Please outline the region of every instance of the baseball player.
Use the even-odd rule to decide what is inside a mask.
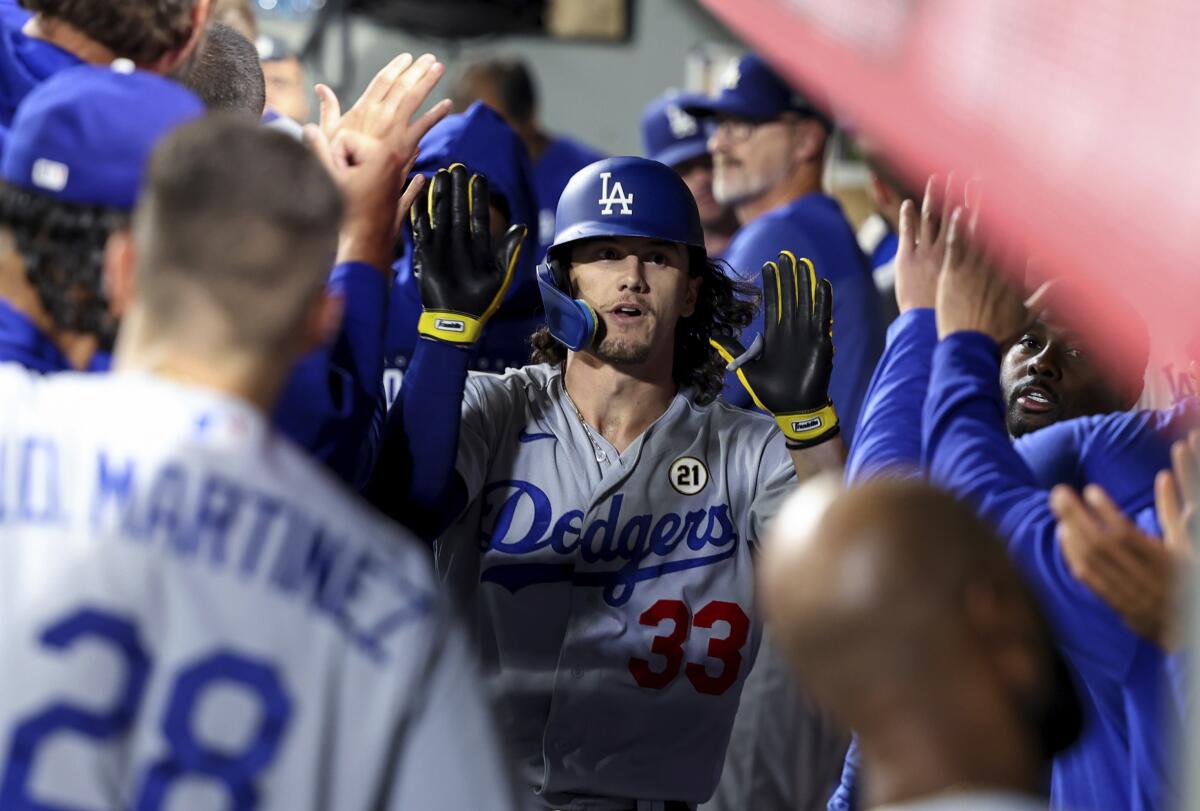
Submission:
[[[14,363],[0,367],[0,753],[0,809],[339,809],[516,808],[465,634],[449,618],[425,555],[414,541],[364,506],[270,426],[268,414],[290,368],[330,305],[324,287],[343,206],[338,190],[321,164],[295,140],[249,121],[217,116],[172,133],[155,155],[131,237],[114,236],[105,268],[111,291],[125,314],[113,374],[36,376]],[[398,198],[404,174],[391,148],[365,136],[345,135],[332,148],[358,182],[387,184]]]
[[[623,157],[596,162],[572,178],[558,206],[554,244],[538,272],[549,324],[533,337],[538,365],[466,379],[467,351],[502,296],[512,265],[510,249],[492,259],[481,192],[461,166],[432,180],[430,209],[473,213],[475,241],[458,245],[422,211],[414,227],[424,312],[415,356],[390,417],[382,470],[410,471],[403,487],[391,488],[391,508],[427,517],[424,534],[435,538],[438,567],[471,607],[503,726],[522,773],[542,806],[574,809],[685,809],[707,799],[716,785],[741,687],[760,645],[750,555],[776,505],[798,478],[840,458],[837,417],[829,402],[831,289],[805,262],[786,252],[765,267],[767,333],[747,351],[733,337],[751,315],[737,285],[708,260],[695,201],[675,171],[651,160]],[[716,401],[730,360],[756,399],[775,419]],[[432,447],[438,434],[458,447],[456,465]]]
[[[1158,467],[1153,448],[1135,441],[1148,417],[1127,412],[1104,417],[1068,419],[1108,408],[1129,407],[1136,399],[1137,391],[1127,392],[1123,404],[1111,381],[1061,328],[1035,324],[1020,340],[1011,342],[989,383],[988,394],[996,389],[1005,448],[988,452],[1002,459],[1016,454],[1044,489],[1063,482],[1079,487],[1100,477],[1130,510],[1147,505],[1128,482],[1140,473],[1148,485]],[[930,177],[920,210],[909,200],[901,208],[896,290],[900,316],[889,329],[888,344],[871,383],[859,431],[847,464],[847,477],[855,482],[884,474],[917,474],[924,459],[921,432],[930,413],[921,410],[945,385],[962,397],[968,388],[963,377],[931,385],[932,365],[938,338],[934,306],[949,241],[953,186],[947,182],[938,202],[939,183]],[[1129,792],[1129,782],[1124,775],[1127,744],[1114,742],[1126,737],[1124,709],[1112,700],[1093,701],[1091,692],[1083,691],[1084,705],[1090,717],[1103,714],[1076,748],[1056,761],[1051,798],[1063,807],[1094,807],[1112,804],[1111,798]],[[1057,603],[1077,607],[1086,618],[1092,599],[1073,578],[1048,577],[1052,570],[1036,571],[1033,577]],[[855,808],[856,752],[851,748],[841,786],[829,804],[831,811]],[[1113,619],[1097,615],[1058,627],[1060,644],[1075,636],[1061,632],[1070,628],[1094,636]],[[1097,645],[1112,654],[1132,644],[1132,635],[1118,634],[1119,642],[1109,639]],[[1031,522],[1050,516],[1045,500],[1021,516]],[[1123,318],[1121,334],[1135,334],[1136,315]],[[985,489],[990,499],[1000,492],[993,479]],[[1036,389],[1044,395],[1034,401],[1024,395]],[[1141,380],[1141,368],[1124,379]],[[971,471],[992,467],[992,459]],[[1052,538],[1053,523],[1042,523]],[[1025,434],[1014,443],[1010,435]]]
[[[1049,493],[1037,482],[1008,439],[998,381],[1001,361],[999,347],[1019,332],[1026,317],[1020,297],[992,278],[990,268],[977,246],[963,248],[964,239],[972,237],[958,212],[950,224],[950,252],[938,283],[936,319],[939,340],[933,354],[922,424],[922,443],[931,477],[972,502],[1004,534],[1010,551],[1046,606],[1060,648],[1086,689],[1096,723],[1075,756],[1057,760],[1051,789],[1062,804],[1080,807],[1165,808],[1177,805],[1179,784],[1171,773],[1167,741],[1173,740],[1180,717],[1168,709],[1166,655],[1160,648],[1133,632],[1090,588],[1070,574],[1057,540],[1057,521],[1049,506]],[[1141,529],[1154,531],[1152,512],[1137,516]]]

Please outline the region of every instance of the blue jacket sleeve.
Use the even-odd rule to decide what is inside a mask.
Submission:
[[[387,310],[387,277],[372,266],[361,263],[345,263],[334,268],[327,289],[344,297],[344,314],[340,332],[331,343],[301,359],[287,381],[275,415],[276,425],[288,436],[311,452],[343,479],[354,485],[364,467],[363,460],[370,434],[370,424],[378,402],[383,373],[383,341]]]
[[[921,458],[921,421],[934,347],[938,344],[934,310],[922,308],[904,312],[889,326],[886,347],[870,383],[847,464],[846,480],[857,481],[885,473],[915,475],[919,473]]]
[[[1041,486],[1046,488],[1065,483],[1077,489],[1091,483],[1101,485],[1126,514],[1134,514],[1154,504],[1153,480],[1158,471],[1170,467],[1169,446],[1197,425],[1199,402],[1196,398],[1188,398],[1170,410],[1123,412],[1064,421],[1024,436],[1016,444],[1017,450],[1030,467]]]
[[[946,337],[935,349],[923,422],[923,455],[932,480],[972,503],[993,524],[1008,544],[1010,554],[1038,595],[1063,650],[1081,669],[1094,668],[1120,683],[1127,673],[1139,640],[1110,608],[1070,574],[1056,538],[1057,522],[1049,507],[1047,490],[1039,488],[1031,472],[1014,449],[1005,429],[1005,413],[999,386],[999,348],[993,340],[981,334],[963,332]]]
[[[460,515],[466,504],[466,486],[455,470],[464,393],[471,352],[446,343],[421,338],[417,340],[411,361],[402,382],[399,396],[388,414],[382,432],[382,442],[379,459],[367,488],[368,499],[380,510],[430,543]]]

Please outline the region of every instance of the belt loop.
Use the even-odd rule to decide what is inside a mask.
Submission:
[[[640,800],[637,804],[637,811],[666,811],[666,803],[663,801],[658,801]]]

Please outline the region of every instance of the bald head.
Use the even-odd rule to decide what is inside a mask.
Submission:
[[[892,735],[908,736],[917,725],[951,750],[978,736],[1011,740],[1017,761],[1022,751],[1052,753],[1077,734],[1078,705],[1037,604],[995,533],[966,505],[943,492],[917,481],[879,481],[844,491],[835,480],[816,480],[797,491],[777,516],[760,563],[765,608],[774,634],[813,699],[842,723],[857,730],[866,748]]]

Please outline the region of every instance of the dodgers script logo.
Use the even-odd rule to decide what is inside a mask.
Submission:
[[[622,516],[624,496],[616,493],[609,502],[607,513],[584,524],[584,510],[570,510],[557,516],[546,492],[526,481],[508,480],[491,483],[483,490],[483,518],[496,514],[491,531],[482,530],[480,540],[481,550],[519,557],[536,554],[537,562],[493,563],[482,572],[481,581],[496,583],[514,593],[534,584],[569,582],[576,586],[602,588],[605,602],[614,607],[628,603],[638,583],[687,570],[718,564],[736,554],[738,537],[727,504],[714,505],[687,512]]]
[[[608,216],[613,214],[613,206],[621,206],[621,215],[633,215],[632,205],[634,201],[634,193],[626,195],[620,181],[616,181],[610,189],[611,172],[605,172],[601,174],[602,184],[602,194],[597,204],[604,206],[601,212],[602,216]]]

